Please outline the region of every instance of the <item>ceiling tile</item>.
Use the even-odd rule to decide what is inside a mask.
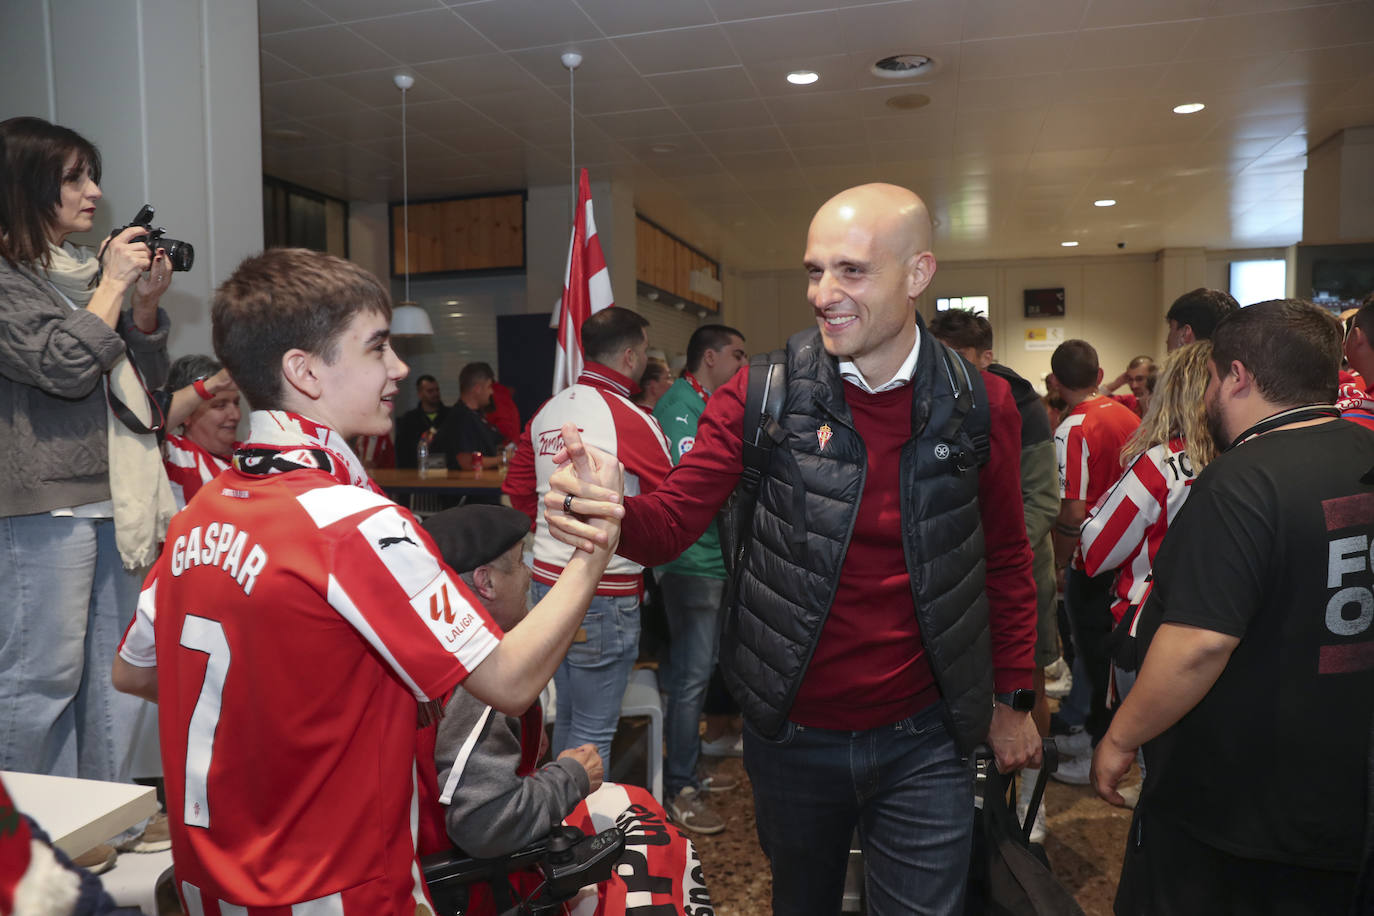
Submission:
[[[1141,3],[1136,0],[1091,0],[1082,23],[1084,28],[1093,28],[1119,26],[1176,20],[1198,19],[1208,15],[1212,10],[1215,0],[1152,0],[1148,3]]]
[[[1295,83],[1318,83],[1361,78],[1374,73],[1374,43],[1348,45],[1340,47],[1291,52],[1283,56],[1276,67],[1268,75],[1267,82],[1272,84]]]
[[[720,175],[721,164],[713,157],[705,155],[680,157],[665,155],[652,158],[642,157],[640,158],[657,174],[667,179],[706,175]]]
[[[411,64],[443,59],[489,53],[494,49],[485,38],[447,9],[439,10],[392,16],[351,24],[352,31],[376,45],[403,63]]]
[[[259,31],[261,35],[288,30],[329,24],[332,20],[313,6],[301,0],[258,0]]]
[[[413,165],[438,160],[455,161],[463,158],[458,152],[446,144],[423,135],[413,132],[405,140],[405,159]],[[375,154],[399,165],[402,160],[402,139],[398,136],[367,139],[355,141],[353,145],[368,152]]]
[[[322,79],[307,79],[262,86],[262,103],[291,117],[309,117],[314,115],[352,112],[360,108],[360,102]]]
[[[305,78],[309,75],[273,55],[266,52],[260,52],[260,82],[265,84]]]
[[[310,0],[311,4],[338,22],[378,18],[381,11],[376,0]],[[387,16],[427,9],[443,8],[442,0],[386,0],[383,13]]]
[[[1078,33],[1065,66],[1066,70],[1091,70],[1148,65],[1156,67],[1173,59],[1200,26],[1200,22],[1192,21],[1114,28],[1086,29]]]
[[[780,129],[789,145],[795,150],[811,147],[826,147],[855,145],[865,142],[868,134],[863,120],[852,116],[841,119],[806,122],[799,123],[790,121],[780,121]]]
[[[968,0],[963,5],[964,12],[962,37],[965,41],[982,39],[1056,32],[1068,32],[1080,27],[1089,0],[1038,0],[1032,4],[1020,0]]]
[[[795,94],[765,98],[765,102],[778,124],[841,120],[854,117],[852,99],[848,93],[810,92],[800,92]]]
[[[1161,69],[1153,66],[1132,66],[1113,69],[1069,71],[1061,75],[1058,86],[1051,96],[1057,101],[1067,103],[1091,102],[1115,99],[1157,99],[1162,93],[1155,87],[1162,75]]]
[[[437,61],[418,65],[412,68],[417,79],[417,86],[424,80],[431,81],[451,95],[461,98],[516,91],[533,91],[539,88],[539,83],[520,66],[504,54],[491,54],[458,59]]]
[[[455,10],[465,20],[503,50],[526,48],[602,37],[598,29],[571,0],[492,0],[492,2],[463,5]]]
[[[873,0],[708,0],[717,17],[722,22],[737,20],[779,16],[800,12],[857,6],[871,2]]]
[[[1049,73],[1023,77],[960,81],[958,88],[958,104],[961,109],[1041,107],[1057,100],[1056,94],[1061,79],[1058,75]]]
[[[960,76],[962,80],[995,79],[1005,77],[1018,77],[1059,71],[1069,57],[1073,43],[1073,36],[1061,33],[974,41],[965,41],[961,47],[960,60]]]
[[[715,23],[715,17],[705,0],[674,0],[670,2],[626,2],[622,0],[578,0],[579,6],[607,36],[622,35]]]
[[[383,69],[350,73],[324,78],[325,82],[347,93],[370,107],[401,106],[401,92],[392,80],[399,68],[392,67]],[[407,105],[450,98],[452,94],[445,88],[421,76],[417,76],[414,84],[406,93]]]
[[[768,107],[760,100],[739,100],[675,106],[675,110],[688,127],[696,131],[708,131],[750,127],[772,123],[773,119]]]
[[[1193,37],[1177,56],[1181,59],[1204,59],[1219,61],[1226,58],[1270,54],[1321,46],[1322,26],[1329,21],[1332,13],[1332,7],[1312,7],[1268,13],[1209,18],[1201,22]]]
[[[749,76],[743,67],[729,67],[707,70],[696,70],[650,76],[648,80],[669,105],[744,100],[758,98],[758,92]]]
[[[443,134],[469,126],[486,129],[491,121],[462,100],[451,99],[407,105],[406,122],[409,130],[436,135]],[[399,117],[399,107],[389,112]]]
[[[524,147],[524,140],[510,130],[490,122],[484,125],[468,125],[459,129],[433,130],[429,131],[430,135],[465,154],[474,155],[489,153],[499,154],[509,162],[509,151]]]
[[[614,43],[641,75],[715,67],[740,65],[740,61],[721,26],[701,27],[660,32],[615,39]]]
[[[709,158],[710,154],[705,146],[697,137],[691,134],[682,133],[671,135],[634,138],[621,141],[621,145],[630,153],[639,158],[650,166],[656,168],[659,161],[677,160],[692,158]],[[665,152],[654,149],[656,147],[673,147]]]
[[[787,144],[778,128],[769,126],[703,133],[697,135],[700,141],[714,154],[723,155],[739,153],[787,149]]]
[[[876,59],[890,54],[907,53],[933,54],[932,48],[938,45],[959,42],[963,37],[963,4],[958,0],[923,0],[919,2],[875,4],[845,10],[840,13],[840,31],[845,49],[852,53],[861,53]]]
[[[874,160],[873,151],[866,143],[862,145],[822,146],[797,149],[793,151],[795,157],[802,167],[810,170],[816,168],[835,166],[871,166]]]
[[[593,39],[511,52],[508,56],[546,86],[567,86],[570,72],[562,65],[561,58],[564,51],[573,50],[582,54],[583,58],[574,75],[579,84],[583,81],[628,79],[639,74],[611,41],[604,39]]]
[[[823,11],[728,23],[722,26],[741,60],[753,63],[785,58],[829,56],[837,51],[836,36],[840,34],[841,15],[832,11]]]
[[[548,89],[537,89],[495,93],[468,98],[469,104],[496,122],[509,124],[521,124],[568,117],[567,103]]]
[[[329,26],[262,36],[261,47],[287,63],[315,76],[331,75],[356,70],[374,69],[394,64],[392,57],[342,26]]]
[[[625,79],[588,81],[577,80],[575,88],[576,109],[582,114],[591,115],[661,107],[665,100],[654,87],[642,77],[633,75]],[[551,86],[550,90],[562,100],[569,99],[569,88],[565,86]]]
[[[1166,66],[1158,88],[1163,92],[1172,93],[1181,101],[1189,99],[1206,101],[1210,94],[1231,89],[1265,84],[1282,60],[1282,56],[1264,55],[1231,58],[1219,65],[1217,61],[1208,59],[1174,61]]]
[[[590,119],[610,136],[621,140],[644,137],[663,136],[685,132],[685,126],[677,116],[669,108],[659,108],[646,110],[594,116]]]
[[[331,134],[346,140],[355,140],[368,139],[380,136],[400,136],[401,126],[399,118],[380,111],[355,106],[353,110],[338,114],[328,114],[302,118],[307,123],[314,125]]]

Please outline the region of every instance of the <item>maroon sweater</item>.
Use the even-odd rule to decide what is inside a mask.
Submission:
[[[842,568],[837,592],[789,718],[813,727],[855,730],[882,726],[911,715],[939,698],[921,640],[900,537],[899,472],[900,448],[910,436],[911,385],[873,395],[845,382],[845,397],[868,452],[867,475],[853,534]],[[1036,617],[1035,599],[1020,491],[1020,419],[1006,383],[994,387],[984,372],[992,408],[991,458],[979,475],[979,501],[984,530],[995,688],[999,692],[1031,687]],[[695,444],[652,495],[629,498],[618,553],[644,565],[659,565],[672,559],[701,535],[737,482],[743,468],[741,434],[748,372],[741,372],[713,394],[699,422]]]

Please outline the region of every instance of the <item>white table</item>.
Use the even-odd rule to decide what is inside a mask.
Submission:
[[[0,777],[19,811],[32,817],[49,835],[54,845],[73,857],[81,854],[132,827],[156,813],[159,808],[154,788],[142,786],[72,778],[9,772],[1,772]]]

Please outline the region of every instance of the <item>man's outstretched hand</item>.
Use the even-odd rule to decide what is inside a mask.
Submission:
[[[575,424],[566,422],[562,428],[563,447],[554,457],[555,464],[562,466],[550,477],[550,489],[544,498],[545,518],[550,532],[555,538],[581,550],[592,552],[599,546],[613,550],[619,535],[620,520],[623,516],[624,467],[614,457],[583,442]]]

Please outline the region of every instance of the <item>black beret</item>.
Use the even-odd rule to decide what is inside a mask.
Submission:
[[[531,529],[529,518],[520,511],[505,506],[489,505],[472,505],[452,508],[426,517],[421,524],[434,539],[445,562],[459,573],[471,572],[481,565],[492,562],[521,541]]]

